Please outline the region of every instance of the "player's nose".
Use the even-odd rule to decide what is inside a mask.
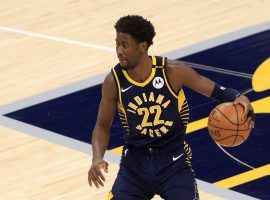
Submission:
[[[116,50],[118,57],[123,57],[123,47],[121,45],[117,47]]]

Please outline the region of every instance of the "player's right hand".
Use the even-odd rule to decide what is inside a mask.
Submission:
[[[103,159],[99,159],[97,160],[93,160],[92,163],[90,170],[89,168],[88,177],[88,181],[91,188],[93,184],[97,187],[95,188],[99,188],[99,186],[102,186],[103,188],[104,184],[105,178],[101,170],[102,168],[104,171],[104,172],[108,173],[108,162],[104,161]]]

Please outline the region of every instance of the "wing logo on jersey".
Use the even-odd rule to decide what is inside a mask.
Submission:
[[[161,89],[164,85],[164,81],[163,78],[159,77],[155,77],[153,80],[153,82],[152,82],[154,87],[157,89]]]
[[[154,93],[150,91],[150,94],[142,93],[141,95],[137,96],[134,97],[134,101],[130,102],[128,105],[127,111],[136,115],[138,115],[138,119],[141,119],[141,121],[135,128],[141,132],[141,134],[148,135],[151,137],[156,137],[154,136],[160,137],[168,132],[169,130],[168,128],[172,126],[173,125],[173,121],[166,121],[162,119],[162,112],[170,105],[171,101],[169,100],[165,100],[165,96],[160,94],[155,97]],[[150,102],[153,105],[149,105]],[[148,104],[147,106],[145,105]]]

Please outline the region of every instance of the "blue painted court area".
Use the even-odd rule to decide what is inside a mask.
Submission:
[[[101,85],[97,85],[77,92],[14,112],[6,115],[11,118],[60,134],[85,142],[91,142],[91,133],[94,127],[96,120],[99,102],[101,97]],[[261,62],[267,59],[270,55],[270,31],[266,31],[213,48],[179,59],[181,60],[217,68],[230,70],[245,73],[252,75]],[[187,135],[187,140],[193,151],[193,167],[196,173],[197,178],[212,183],[238,174],[250,170],[249,168],[237,162],[222,152],[209,136],[206,129],[193,132]],[[256,114],[255,129],[245,143],[237,147],[231,148],[225,148],[228,152],[240,160],[256,168],[270,163],[270,158],[269,154],[270,150],[270,114]],[[200,73],[225,86],[234,88],[244,92],[252,89],[251,79],[236,73],[233,75],[224,74],[201,69],[195,69]],[[185,88],[186,94],[190,107],[191,117],[191,121],[195,121],[202,118],[207,117],[210,112],[219,102],[212,100]],[[270,199],[270,177],[267,176],[233,188],[233,190],[256,197],[260,199]],[[124,133],[117,115],[112,125],[109,149],[120,146],[124,143]],[[252,91],[247,94],[251,101],[261,99],[270,95],[270,91],[258,93]]]

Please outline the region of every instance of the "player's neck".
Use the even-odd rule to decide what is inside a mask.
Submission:
[[[134,69],[128,70],[128,73],[131,78],[137,82],[143,82],[151,75],[152,69],[152,61],[150,57],[146,54],[145,56],[142,56],[137,65]]]

